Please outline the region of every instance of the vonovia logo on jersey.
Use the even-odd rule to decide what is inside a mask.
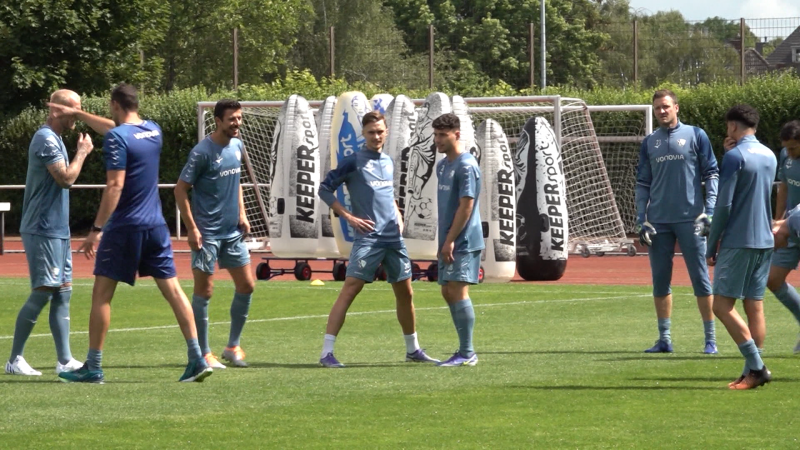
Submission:
[[[316,215],[315,203],[316,199],[315,159],[318,151],[318,144],[315,125],[310,113],[302,116],[300,120],[300,145],[296,148],[292,157],[290,172],[290,179],[296,181],[290,185],[290,196],[295,196],[295,215],[290,215],[290,234],[292,238],[317,238]]]
[[[495,259],[499,261],[514,261],[516,257],[515,215],[514,211],[515,197],[514,188],[515,178],[514,166],[506,136],[501,134],[498,138],[499,142],[500,164],[496,173],[497,181],[492,188],[496,192],[492,197],[493,202],[491,210],[492,220],[498,222],[500,238],[493,240]]]

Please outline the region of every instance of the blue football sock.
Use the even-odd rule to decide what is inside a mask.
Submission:
[[[17,317],[12,345],[11,355],[8,361],[12,361],[18,356],[23,354],[24,348],[27,340],[31,333],[40,313],[53,296],[53,292],[49,290],[32,290],[30,296],[20,310]]]
[[[475,318],[474,311],[471,299],[467,298],[455,303],[451,305],[451,312],[459,339],[460,344],[459,349],[459,353],[463,356],[468,357],[474,354],[472,339]]]
[[[54,293],[51,302],[49,317],[49,324],[55,343],[58,361],[62,364],[69,362],[72,358],[70,347],[69,335],[70,331],[70,302],[72,291],[72,287],[63,287]]]
[[[199,344],[197,339],[191,338],[186,340],[187,344],[187,353],[189,361],[195,360],[203,357]]]
[[[211,351],[208,339],[208,307],[210,299],[202,297],[197,295],[193,295],[192,300],[192,306],[197,332],[197,342],[198,342],[203,355],[211,352]]]
[[[751,339],[738,346],[740,351],[745,358],[748,369],[753,370],[759,370],[763,369],[764,365],[759,352],[757,348],[753,339]]]
[[[671,319],[669,318],[662,319],[658,319],[659,340],[660,340],[666,343],[671,343],[671,333],[670,329],[671,325]]]
[[[102,351],[90,348],[87,355],[86,365],[88,366],[89,370],[102,370]]]
[[[230,310],[231,323],[229,339],[227,346],[231,348],[239,345],[242,332],[249,313],[249,309],[252,297],[252,293],[246,294],[242,294],[237,292],[234,295]]]
[[[714,319],[709,321],[705,321],[703,322],[705,337],[706,342],[712,342],[716,343],[715,334],[715,323]]]
[[[783,284],[774,294],[779,301],[792,313],[796,320],[800,323],[800,295],[792,286],[785,282]]]

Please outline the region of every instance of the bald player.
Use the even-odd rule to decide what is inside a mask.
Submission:
[[[72,266],[69,223],[69,189],[80,174],[85,158],[94,150],[91,138],[85,134],[79,134],[76,154],[71,163],[61,136],[64,132],[75,128],[75,123],[81,116],[81,100],[78,94],[69,90],[58,90],[51,95],[49,103],[49,113],[45,124],[35,133],[29,146],[28,165],[20,230],[30,273],[31,293],[17,316],[11,352],[5,367],[6,374],[33,376],[40,376],[41,372],[32,368],[23,357],[24,348],[41,311],[50,302],[49,324],[55,343],[57,358],[55,374],[80,368],[82,364],[72,357],[69,341],[70,318],[69,309],[72,287]],[[86,123],[102,135],[113,127],[113,121],[90,119]]]

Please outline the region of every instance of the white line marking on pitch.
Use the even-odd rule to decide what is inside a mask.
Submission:
[[[635,295],[627,295],[607,297],[583,298],[555,300],[527,301],[521,301],[501,303],[478,304],[474,304],[474,308],[495,307],[502,307],[520,305],[529,305],[559,303],[568,303],[596,301],[624,299],[634,297],[650,297],[650,294],[639,294]],[[248,323],[276,322],[283,321],[327,318],[328,314],[295,316],[247,320]],[[108,333],[117,332],[129,332],[146,331],[178,328],[177,324],[148,327],[109,329]],[[349,316],[395,313],[397,310],[391,310],[362,311],[348,312]],[[441,310],[448,309],[448,305],[438,307],[426,307],[416,308],[417,311],[434,310]],[[83,335],[88,334],[88,331],[73,331],[69,335]],[[31,334],[29,338],[42,337],[48,337],[52,334]],[[225,325],[230,323],[229,321],[208,323],[211,325]],[[0,340],[6,340],[13,339],[13,336],[0,336]]]

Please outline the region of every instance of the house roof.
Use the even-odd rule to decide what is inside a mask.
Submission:
[[[778,64],[792,64],[792,48],[796,47],[800,47],[800,27],[798,27],[780,44],[775,48],[776,49],[765,58],[770,65],[774,66]]]

